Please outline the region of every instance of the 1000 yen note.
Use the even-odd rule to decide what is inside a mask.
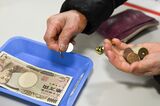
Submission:
[[[61,74],[51,71],[43,69],[37,67],[27,63],[17,58],[12,56],[5,52],[0,52],[0,86],[12,91],[16,92],[31,98],[34,99],[42,101],[53,105],[57,105],[59,104],[69,85],[72,79],[72,77],[65,75]]]

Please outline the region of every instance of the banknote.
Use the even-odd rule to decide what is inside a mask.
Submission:
[[[1,51],[0,54],[0,86],[4,88],[12,91],[25,96],[53,105],[58,105],[63,97],[72,79],[72,77],[67,75],[65,75],[51,71],[40,68],[27,63],[5,52]]]

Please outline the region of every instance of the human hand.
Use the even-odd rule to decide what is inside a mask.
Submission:
[[[75,36],[76,35],[84,30],[86,26],[87,22],[87,20],[85,16],[79,12],[75,10],[71,10],[66,12],[65,12],[55,15],[51,16],[47,21],[47,29],[45,34],[44,39],[48,47],[49,48],[53,50],[60,51],[65,51],[67,49],[69,42],[71,42]]]
[[[160,43],[144,43],[135,45],[129,44],[124,43],[119,40],[115,38],[111,41],[107,39],[104,42],[104,51],[110,62],[110,63],[118,69],[124,72],[136,74],[134,75],[147,75],[149,76],[156,75],[160,74]],[[129,47],[133,47],[134,46],[138,46],[147,48],[149,52],[149,54],[145,56],[143,60],[130,64],[127,62],[126,61],[123,56],[124,49]]]

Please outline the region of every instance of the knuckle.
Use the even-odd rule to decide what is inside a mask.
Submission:
[[[58,20],[51,17],[51,18],[48,19],[47,22],[48,25],[53,25],[51,26],[55,25],[56,26],[61,24],[62,23]]]
[[[51,23],[53,25],[60,25],[62,23],[58,20],[52,20]]]
[[[69,33],[73,33],[78,31],[78,28],[75,26],[68,26],[70,27],[66,28],[66,31]]]
[[[72,13],[76,19],[79,19],[80,17],[80,15],[78,11],[72,11]]]
[[[63,42],[63,44],[67,44],[70,40],[70,37],[66,35],[62,37],[61,36],[60,42]]]

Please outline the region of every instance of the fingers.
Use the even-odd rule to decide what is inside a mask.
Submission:
[[[124,72],[130,73],[130,65],[121,57],[115,54],[113,51],[109,50],[108,49],[107,53],[106,53],[111,64],[113,65],[118,69]]]
[[[122,50],[121,49],[117,47],[117,42],[116,45],[112,43],[116,43],[114,42],[113,42],[107,39],[104,40],[105,51],[112,50],[113,51],[118,55],[122,54]],[[113,47],[113,45],[114,45],[114,46]]]
[[[46,34],[45,32],[44,40],[45,40],[47,45],[49,49],[53,49],[57,51],[58,51],[58,47],[59,48],[57,44],[56,37],[57,32],[56,31],[47,29]]]
[[[68,14],[66,14],[68,17],[66,21],[65,25],[59,37],[59,41],[58,43],[61,51],[65,51],[67,49],[69,42],[74,42],[73,40],[75,36],[76,35],[81,32],[83,31],[86,26],[87,22],[87,20],[85,16],[79,12],[74,10],[71,10],[70,13],[72,13],[73,17],[72,16],[68,16]]]
[[[68,45],[72,38],[75,34],[76,31],[77,33],[77,30],[75,24],[74,26],[72,22],[68,22],[67,24],[67,22],[63,23],[64,22],[60,23],[59,21],[61,20],[52,20],[52,21],[49,21],[47,27],[46,33],[45,34],[44,39],[46,42],[49,48],[57,51],[65,51],[67,49]],[[55,22],[51,22],[53,21],[54,21]]]
[[[106,51],[107,52],[109,50],[114,52],[118,54],[116,55],[119,55],[119,51],[115,48],[113,47],[111,41],[107,39],[105,39],[104,42],[104,51],[106,54],[107,55]]]
[[[72,42],[74,36],[79,33],[83,31],[86,26],[87,22],[87,20],[85,16],[79,12],[75,10],[69,10],[71,11],[64,12],[53,16],[49,18],[49,20],[47,22],[47,29],[45,34],[44,39],[46,42],[49,48],[58,51],[65,51],[67,49],[69,42]]]
[[[121,49],[125,49],[127,46],[127,44],[123,43],[118,39],[114,38],[113,40],[112,38],[112,44],[114,44],[117,48]]]
[[[149,62],[147,64],[145,61],[141,62],[143,61],[132,63],[134,64],[128,64],[126,61],[122,56],[118,55],[114,52],[110,50],[106,51],[106,54],[110,63],[114,66],[121,71],[128,73],[130,73],[141,76],[141,75],[145,75],[145,73],[152,74],[147,72],[149,72],[148,70],[150,67],[151,66]]]
[[[109,48],[111,50],[112,48],[112,52],[113,51],[118,55],[124,56],[123,55],[124,48],[125,50],[126,48],[134,46],[133,44],[127,44],[122,42],[118,39],[117,38],[113,38],[112,40],[105,39],[104,42],[105,47],[106,46],[105,50],[106,52]]]
[[[71,42],[72,38],[75,36],[78,31],[78,29],[76,28],[77,27],[71,24],[70,25],[66,24],[61,33],[58,40],[59,40],[58,44],[60,49],[60,51],[66,51],[66,50],[68,47],[69,42]]]
[[[50,17],[47,21],[47,28],[46,32],[44,36],[44,39],[49,49],[50,49],[54,50],[59,51],[58,41],[58,37],[59,35],[58,34],[60,33],[61,29],[64,25],[64,22],[59,19],[60,20],[58,20],[54,18],[56,16],[54,16]]]
[[[136,74],[134,75],[139,75],[140,76],[144,75],[146,75],[144,74],[149,72],[150,69],[151,71],[150,63],[146,61],[142,61],[144,60],[137,62],[136,62],[132,64],[131,65],[131,73]]]
[[[138,62],[136,62],[132,64],[131,65],[131,71],[133,74],[140,75],[156,75],[160,72],[156,70],[160,70],[158,69],[159,67],[159,61],[157,62],[158,59],[154,59],[152,55],[151,58],[146,58]]]
[[[113,49],[112,48],[112,44],[110,40],[106,39],[104,41],[104,46],[106,51],[109,50]]]
[[[104,45],[105,53],[107,56],[111,64],[115,66],[116,68],[120,70],[128,73],[129,71],[130,73],[130,66],[124,59],[120,54],[120,53],[120,51],[117,51],[116,50],[116,48],[112,48],[112,44],[110,40],[106,39],[105,38]],[[118,52],[119,52],[119,53],[116,53]]]
[[[119,48],[119,49],[123,50],[128,47],[132,47],[133,45],[132,44],[128,44],[124,43],[118,39],[117,38],[113,38],[112,40],[112,44],[116,46],[115,47]]]
[[[122,54],[124,53],[122,51],[126,48],[130,46],[131,46],[133,45],[128,45],[122,42],[118,39],[114,38],[115,39],[111,39],[113,40],[111,41],[107,39],[104,40],[104,45],[105,53],[109,60],[112,65],[113,65],[118,69],[124,72],[131,73],[137,72],[136,71],[135,72],[136,68],[135,66],[137,65],[131,67],[131,65],[127,63],[125,59],[124,59]],[[114,46],[114,47],[112,46],[113,44]]]
[[[112,41],[106,39],[104,42],[104,47],[105,51],[104,51],[106,55],[108,58],[108,59],[112,65],[113,65],[118,69],[124,72],[130,73],[141,76],[144,75],[150,76],[152,75],[156,75],[160,74],[160,67],[159,69],[160,65],[160,61],[159,63],[160,59],[159,52],[152,50],[152,52],[150,52],[150,54],[146,56],[143,60],[137,62],[131,63],[133,64],[128,64],[121,54],[121,50],[122,51],[126,48],[134,46],[135,45],[128,45],[124,43],[117,39],[113,39]],[[145,46],[149,48],[154,48],[154,46],[147,43],[143,43],[145,44],[138,44],[138,46],[142,46],[146,47]]]

